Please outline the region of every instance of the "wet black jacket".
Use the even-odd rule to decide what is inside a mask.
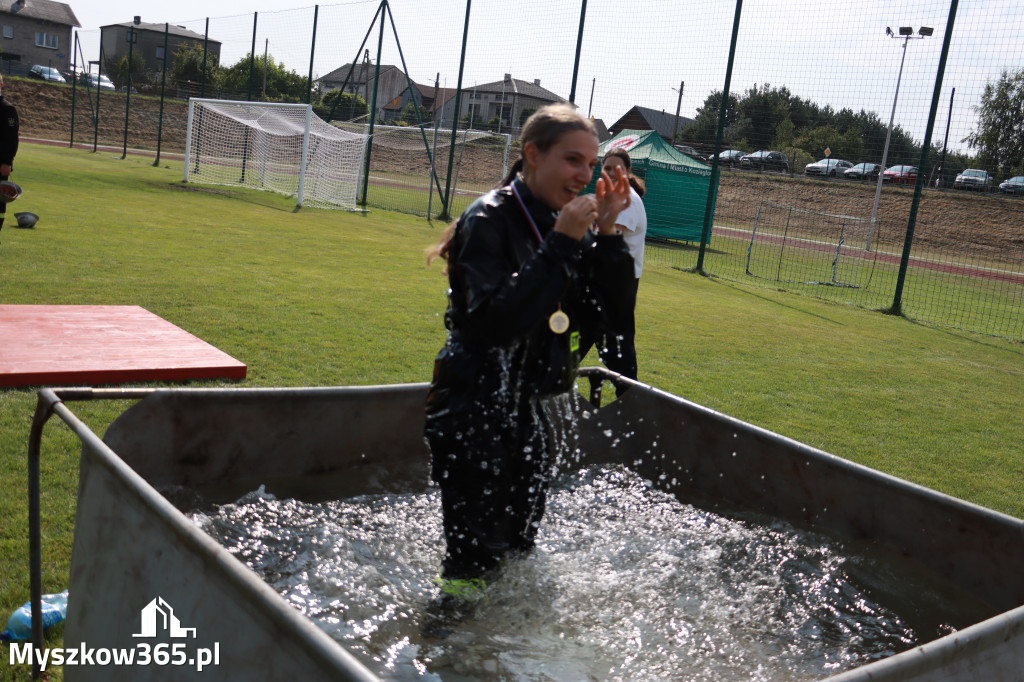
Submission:
[[[19,120],[16,108],[4,97],[0,95],[0,164],[12,164],[18,150],[19,142]]]
[[[449,252],[449,305],[444,319],[450,336],[437,358],[427,405],[427,420],[453,413],[479,413],[480,408],[505,400],[508,410],[525,399],[565,392],[571,387],[579,362],[579,335],[591,340],[601,331],[613,336],[626,322],[633,309],[627,292],[634,279],[633,262],[621,235],[602,236],[589,233],[581,241],[553,230],[556,215],[534,196],[520,179],[515,184],[543,239],[539,241],[509,186],[493,190],[473,203],[458,220]],[[570,331],[559,335],[549,329],[549,318],[560,306],[570,319]]]

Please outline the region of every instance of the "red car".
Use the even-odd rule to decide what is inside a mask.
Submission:
[[[913,166],[905,165],[897,165],[886,169],[883,173],[883,182],[910,185],[916,183],[918,175],[918,168]],[[926,175],[923,182],[927,181]]]

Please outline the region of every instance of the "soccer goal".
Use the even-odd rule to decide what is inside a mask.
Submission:
[[[368,136],[364,133],[339,129],[313,114],[311,105],[203,99],[191,98],[188,110],[184,180],[188,182],[240,186],[276,192],[296,197],[297,205],[319,208],[356,210]]]
[[[746,275],[781,282],[867,289],[871,283],[878,251],[869,251],[870,219],[815,211],[761,201],[747,250]]]
[[[457,215],[476,198],[498,184],[508,171],[511,136],[505,133],[463,129],[457,130],[452,151],[452,129],[410,126],[375,125],[370,156],[368,203],[418,213],[426,209],[429,216],[432,202],[440,206],[440,199],[433,195],[449,191],[452,198],[449,213]],[[368,125],[360,122],[336,122],[332,124],[346,131],[368,134]]]

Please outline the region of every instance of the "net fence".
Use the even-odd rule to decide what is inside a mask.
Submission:
[[[828,4],[810,0],[677,3],[636,0],[627,9],[610,0],[563,3],[521,0],[510,13],[508,3],[490,0],[440,2],[356,0],[291,10],[256,11],[229,16],[168,20],[210,43],[220,70],[192,74],[169,64],[164,134],[169,149],[181,150],[185,130],[174,110],[188,96],[309,102],[323,118],[389,127],[371,137],[365,206],[438,217],[443,194],[452,217],[495,182],[518,155],[517,136],[524,117],[544,101],[570,100],[611,134],[630,128],[656,131],[668,142],[705,161],[716,151],[722,113],[721,150],[737,152],[719,160],[709,240],[702,251],[697,241],[659,240],[648,244],[647,264],[688,269],[752,284],[765,284],[874,308],[894,307],[911,319],[1023,339],[1024,218],[1024,112],[1024,15],[1017,0],[920,0],[911,6],[879,0]],[[809,286],[824,275],[786,277],[778,281],[747,273],[747,257],[762,201],[821,217],[823,232],[836,215],[874,224],[869,286]],[[127,124],[132,145],[149,146],[159,121],[156,107],[134,102],[126,124],[120,100],[105,92],[99,134],[116,141]],[[100,31],[78,31],[87,61],[98,59]],[[707,204],[689,196],[674,209],[689,220],[706,212]],[[159,69],[149,66],[136,85],[154,93]],[[742,156],[776,151],[785,163],[762,164]],[[363,100],[361,112],[353,99],[332,107],[331,93],[341,90]],[[806,248],[787,248],[780,266],[796,269],[784,259],[808,257]],[[824,159],[837,173],[815,174]],[[467,128],[495,135],[474,140]]]

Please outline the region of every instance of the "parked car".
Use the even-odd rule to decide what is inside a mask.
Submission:
[[[740,168],[759,170],[763,171],[772,170],[780,171],[785,173],[789,173],[789,166],[788,157],[784,154],[778,151],[760,150],[753,153],[745,155],[740,158]]]
[[[974,189],[984,191],[990,190],[992,183],[992,177],[986,170],[972,169],[967,169],[956,176],[954,183],[954,188],[959,189]]]
[[[52,82],[65,83],[65,79],[57,69],[51,67],[39,65],[35,65],[30,68],[28,73],[29,77],[41,80]]]
[[[1014,176],[1003,182],[999,186],[999,191],[1002,193],[1014,195],[1019,195],[1024,194],[1024,176]]]
[[[719,166],[734,166],[739,165],[741,157],[747,153],[739,150],[729,149],[731,150],[724,150],[718,154]]]
[[[684,145],[674,145],[675,149],[695,159],[703,162],[707,162],[707,158],[698,152],[693,147]]]
[[[916,183],[918,175],[918,168],[913,166],[905,165],[896,165],[885,170],[882,175],[883,182],[908,185]],[[928,179],[923,175],[925,183]]]
[[[834,177],[841,176],[847,170],[853,167],[853,163],[843,160],[826,158],[805,166],[805,174],[826,177]]]
[[[845,171],[844,175],[847,179],[856,180],[863,180],[868,179],[876,181],[881,171],[881,167],[879,164],[867,163],[860,163]]]
[[[91,87],[94,88],[106,90],[116,90],[116,88],[112,81],[107,76],[100,74],[83,74],[82,79],[82,83]]]

